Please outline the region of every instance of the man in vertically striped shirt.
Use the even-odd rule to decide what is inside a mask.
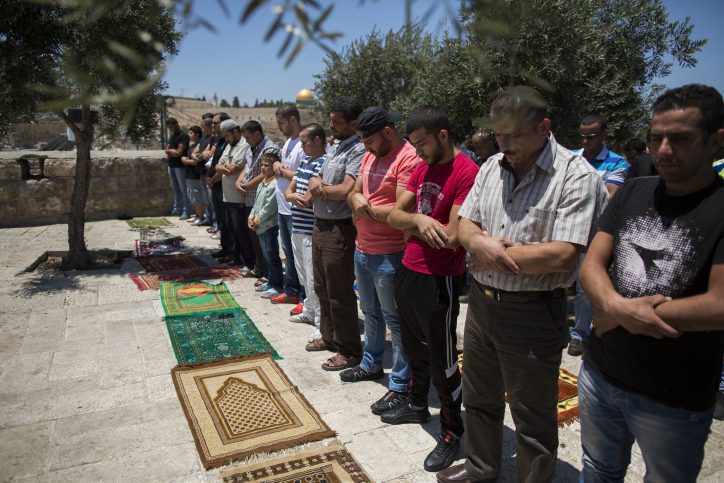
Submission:
[[[461,217],[458,233],[461,244],[474,255],[474,275],[465,330],[465,363],[463,367],[463,397],[466,408],[466,462],[437,474],[441,483],[464,481],[474,482],[495,481],[501,469],[506,391],[517,432],[517,473],[519,481],[551,482],[555,472],[558,442],[557,414],[558,376],[562,353],[568,341],[566,288],[575,280],[579,266],[579,256],[588,244],[593,232],[592,225],[607,203],[608,197],[605,186],[593,167],[582,157],[559,145],[551,132],[544,98],[533,88],[520,86],[498,96],[491,106],[491,115],[501,152],[482,166],[473,188],[458,213]]]
[[[313,123],[303,127],[300,132],[299,141],[306,156],[300,163],[290,184],[285,191],[285,199],[291,204],[292,222],[292,243],[297,273],[300,283],[304,288],[305,296],[302,313],[290,316],[289,321],[316,325],[316,330],[308,337],[309,344],[322,338],[320,327],[321,314],[319,300],[314,289],[313,261],[312,250],[312,240],[314,221],[314,213],[311,207],[311,197],[308,193],[308,183],[310,178],[317,176],[326,159],[325,146],[325,131],[319,124]]]

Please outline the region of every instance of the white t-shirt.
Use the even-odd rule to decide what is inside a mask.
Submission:
[[[287,139],[283,147],[281,161],[285,169],[295,172],[299,166],[301,162],[306,156],[303,151],[299,138],[292,139]],[[290,181],[285,178],[278,178],[276,186],[276,194],[278,206],[278,213],[285,215],[291,215],[291,204],[286,201],[283,194],[290,184]]]
[[[242,137],[237,144],[233,146],[227,144],[218,164],[232,164],[241,168],[242,170],[232,175],[223,175],[222,179],[223,201],[231,203],[244,203],[244,198],[236,189],[235,185],[238,178],[245,166],[246,162],[246,153],[249,148],[249,144]]]

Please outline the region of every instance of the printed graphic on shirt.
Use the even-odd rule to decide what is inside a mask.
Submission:
[[[361,175],[367,176],[368,191],[372,193],[376,192],[389,172],[390,170],[384,167],[379,167],[374,164],[376,163],[371,163],[363,167],[364,171]]]
[[[665,218],[648,209],[645,215],[630,218],[625,222],[616,245],[616,262],[613,269],[619,293],[625,297],[631,298],[657,294],[675,297],[680,295],[692,282],[697,273],[698,246],[702,246],[703,238],[694,233],[692,229],[677,219]]]
[[[435,183],[429,182],[423,182],[420,186],[416,193],[418,201],[417,212],[424,215],[430,215],[435,209],[438,202],[442,200],[444,196],[441,192],[441,187]]]

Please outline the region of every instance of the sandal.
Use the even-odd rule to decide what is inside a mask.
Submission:
[[[263,283],[255,287],[255,292],[266,292],[270,288],[267,283]]]
[[[268,290],[261,294],[261,298],[264,299],[270,299],[279,295],[280,295],[280,292],[276,289],[269,287]]]
[[[326,351],[324,350],[333,351],[337,351],[329,344],[325,343],[323,339],[317,339],[310,343],[305,346],[306,350],[311,352],[318,351]]]
[[[254,286],[257,287],[263,284],[268,282],[268,279],[265,277],[263,277],[254,282]]]
[[[347,358],[338,353],[322,364],[322,369],[329,371],[337,371],[348,368],[352,368],[357,365],[357,361],[353,357]]]
[[[245,271],[240,273],[243,279],[244,278],[258,278],[256,279],[262,278],[262,274],[258,272],[257,272],[252,269],[252,270]]]

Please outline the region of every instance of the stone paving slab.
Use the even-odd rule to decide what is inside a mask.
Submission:
[[[127,481],[139,482],[220,483],[220,469],[205,471],[196,452],[190,431],[177,399],[169,372],[177,364],[166,331],[158,290],[138,291],[126,274],[145,272],[135,259],[127,259],[120,270],[81,272],[28,273],[24,270],[48,250],[67,251],[65,224],[40,227],[0,229],[0,303],[3,309],[0,319],[0,481],[66,482]],[[439,401],[431,388],[430,399],[431,421],[422,425],[386,426],[369,411],[369,405],[385,393],[387,379],[344,385],[336,374],[321,370],[320,365],[331,353],[308,353],[303,348],[314,327],[288,322],[289,305],[272,305],[253,291],[253,280],[236,280],[226,282],[232,294],[283,358],[280,365],[338,436],[326,442],[343,442],[377,482],[434,483],[434,475],[423,470],[421,463],[435,444],[439,430]],[[96,249],[131,250],[136,236],[123,221],[110,220],[86,224],[87,245]],[[581,466],[580,425],[576,423],[561,429],[556,483],[577,481]],[[724,481],[724,423],[715,420],[706,448],[706,455],[699,482]],[[219,247],[202,228],[171,218],[178,226],[167,231],[186,237],[185,245],[210,266],[217,263],[210,255]],[[515,482],[516,437],[510,413],[506,410],[503,467],[499,482]],[[645,467],[636,447],[626,482],[641,481]],[[562,367],[577,375],[581,361],[564,353]],[[467,306],[462,305],[457,331],[461,340]],[[388,371],[392,364],[389,347],[383,364]],[[462,462],[464,447],[456,457]]]

